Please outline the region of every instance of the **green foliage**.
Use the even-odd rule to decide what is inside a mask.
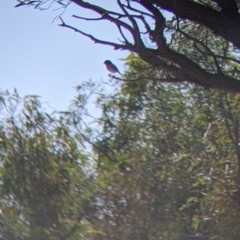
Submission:
[[[2,167],[1,172],[2,183],[1,188],[1,200],[3,239],[67,239],[63,236],[69,235],[68,239],[76,239],[83,230],[89,228],[87,222],[81,222],[84,216],[84,208],[93,192],[93,187],[92,182],[84,171],[84,167],[87,167],[86,162],[87,157],[83,152],[81,145],[74,137],[71,130],[71,126],[67,124],[63,117],[51,116],[42,110],[40,102],[36,96],[28,96],[22,100],[16,92],[12,95],[6,93],[2,93],[2,98],[4,103],[2,111],[1,120],[0,142]]]
[[[134,55],[130,55],[125,61],[128,69],[125,73],[126,81],[122,82],[119,89],[107,93],[102,86],[87,82],[76,88],[78,93],[67,111],[49,114],[44,110],[37,96],[28,96],[21,100],[16,91],[13,95],[6,92],[1,94],[0,137],[1,175],[1,239],[83,239],[90,240],[113,239],[150,240],[161,239],[182,240],[199,239],[212,240],[239,239],[239,198],[240,175],[239,124],[239,96],[220,91],[208,91],[185,84],[170,85],[157,80],[164,76]],[[94,96],[98,108],[102,111],[99,117],[92,117],[87,105]]]
[[[98,179],[105,188],[101,195],[103,202],[103,220],[96,226],[100,229],[104,228],[107,235],[102,238],[98,235],[97,239],[223,239],[238,239],[240,235],[238,228],[239,224],[238,216],[239,212],[238,203],[239,199],[238,180],[238,133],[239,97],[219,91],[205,91],[198,87],[193,87],[186,84],[173,85],[169,84],[163,84],[156,80],[160,75],[134,55],[130,55],[127,60],[128,70],[125,74],[127,81],[122,83],[120,91],[111,95],[102,96],[98,101],[104,111],[99,123],[103,125],[102,139],[96,143],[104,150],[104,155],[96,148],[95,150],[98,154]]]

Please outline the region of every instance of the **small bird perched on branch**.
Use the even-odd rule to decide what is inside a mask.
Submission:
[[[109,60],[105,60],[104,63],[108,71],[112,73],[119,73],[123,78],[123,76],[115,65]]]

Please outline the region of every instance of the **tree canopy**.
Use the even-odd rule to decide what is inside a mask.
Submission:
[[[47,9],[55,3],[66,9],[71,2],[81,9],[86,9],[95,13],[98,17],[92,18],[75,15],[71,17],[81,20],[93,21],[107,21],[115,26],[119,33],[116,37],[116,41],[112,42],[107,39],[100,39],[96,36],[91,35],[91,29],[87,32],[82,31],[81,27],[70,25],[64,21],[64,14],[60,18],[61,22],[60,26],[71,29],[97,43],[111,46],[117,49],[127,50],[138,55],[143,60],[149,64],[152,69],[156,69],[160,71],[159,81],[175,83],[188,81],[187,82],[200,85],[207,89],[211,88],[220,89],[236,92],[240,91],[239,59],[240,41],[239,24],[240,26],[239,0],[129,0],[125,1],[117,0],[115,8],[111,9],[106,8],[103,2],[95,4],[91,1],[74,0],[70,1],[54,0],[55,1],[29,0],[18,0],[17,7],[29,5],[42,10]]]
[[[57,113],[47,114],[37,96],[27,96],[23,99],[16,93],[1,92],[0,137],[1,160],[0,171],[1,184],[0,213],[0,237],[5,240],[14,239],[30,240],[34,239],[61,240],[74,239],[99,240],[132,239],[154,240],[160,239],[183,240],[202,239],[206,240],[225,239],[235,240],[240,238],[239,223],[240,176],[239,133],[239,97],[225,91],[205,91],[201,88],[187,84],[167,84],[155,80],[160,76],[158,71],[149,71],[149,66],[132,53],[126,60],[128,71],[123,74],[127,79],[133,76],[137,78],[149,77],[149,81],[125,81],[113,91],[107,93],[104,88],[92,83],[85,83],[77,87],[77,94],[68,110]],[[96,98],[96,107],[100,108],[102,113],[99,117],[93,117],[93,124],[86,118],[91,116],[86,105],[93,93]]]
[[[121,86],[121,90],[110,95],[99,96],[99,102],[103,110],[103,115],[100,121],[104,127],[95,149],[98,154],[99,178],[108,186],[102,196],[104,200],[105,217],[97,227],[104,228],[110,239],[236,239],[240,237],[238,229],[239,221],[235,218],[239,212],[239,169],[240,159],[238,153],[239,149],[238,138],[239,131],[238,122],[239,115],[238,110],[239,98],[234,98],[232,94],[228,94],[224,91],[207,92],[200,88],[185,84],[163,84],[152,80],[147,81],[126,81]],[[140,78],[146,75],[153,79],[157,78],[159,72],[144,72],[139,70],[147,67],[145,63],[133,55],[129,55],[128,61],[129,71],[124,74],[129,78],[133,75]]]
[[[81,138],[77,139],[73,137],[73,133],[63,114],[60,118],[44,111],[37,96],[27,96],[23,99],[19,96],[17,92],[11,94],[7,92],[1,92],[1,99],[0,144],[1,166],[0,176],[1,180],[0,217],[1,221],[0,230],[0,239],[12,240],[37,239],[35,240],[48,239],[76,239],[80,231],[90,226],[85,222],[81,222],[85,215],[85,210],[90,207],[91,195],[94,191],[90,175],[87,176],[85,171],[83,170],[86,165],[87,155],[83,153],[83,147]],[[83,238],[87,232],[82,233]],[[72,199],[77,203],[75,204]]]

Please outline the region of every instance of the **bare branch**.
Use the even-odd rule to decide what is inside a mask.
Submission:
[[[127,17],[131,23],[133,27],[134,31],[134,34],[132,34],[133,37],[136,45],[139,46],[144,46],[144,45],[141,38],[140,31],[138,27],[137,23],[134,18],[134,17],[129,14],[124,7],[120,1],[121,0],[117,0],[117,2],[119,6],[124,13]]]
[[[119,33],[120,33],[125,42],[125,44],[131,45],[131,44],[126,37],[123,32],[121,28],[121,26],[118,26]]]
[[[149,33],[147,34],[151,33],[152,30],[151,29],[149,25],[145,19],[144,16],[140,16],[142,17],[140,18],[144,25],[146,30],[146,33]]]
[[[207,52],[202,51],[197,45],[198,44],[193,44],[193,45],[198,51],[199,52],[204,56],[211,56],[213,58],[215,65],[216,68],[218,73],[221,73],[222,71],[220,67],[216,57],[214,53],[206,46],[203,44],[201,44],[201,46],[205,46],[205,50],[207,50]]]
[[[102,19],[104,19],[108,20],[113,23],[117,26],[121,26],[130,32],[134,39],[135,32],[133,28],[128,25],[128,24],[124,22],[119,20],[119,18],[115,18],[109,15],[112,14],[114,14],[113,13],[119,16],[122,15],[115,12],[112,12],[95,5],[91,4],[90,3],[79,0],[72,0],[73,2],[79,6],[84,8],[89,9],[101,15]]]
[[[123,49],[127,50],[127,47],[123,45],[117,44],[112,42],[106,41],[101,40],[96,38],[91,35],[84,32],[78,29],[66,24],[65,23],[61,17],[59,19],[61,20],[62,24],[59,24],[59,26],[71,29],[83,35],[84,36],[88,37],[90,39],[95,43],[106,45],[108,45],[114,47],[114,49]]]
[[[159,78],[145,77],[140,77],[132,79],[130,79],[120,78],[115,76],[111,76],[112,78],[120,81],[125,81],[123,82],[127,81],[131,82],[142,81],[152,81],[159,82],[174,83],[181,83],[182,81],[181,79],[173,78],[161,78],[163,79]]]
[[[144,15],[149,17],[153,19],[154,19],[154,15],[150,14],[146,12],[141,11],[132,7],[131,6],[129,2],[127,2],[127,5],[123,5],[123,6],[132,11],[139,13],[144,16]]]
[[[79,19],[90,21],[96,21],[104,19],[102,17],[96,18],[89,18],[81,17],[76,15],[72,15],[72,17]]]
[[[222,72],[218,62],[217,59],[217,58],[213,52],[212,53],[211,49],[204,44],[202,42],[195,38],[190,36],[190,34],[187,34],[179,28],[175,30],[179,32],[180,32],[183,36],[190,40],[191,40],[196,43],[198,43],[193,45],[202,55],[204,55],[211,56],[214,60],[215,65],[217,69],[217,72],[220,73]],[[198,44],[203,47],[206,51],[207,52],[203,52],[200,48],[198,48],[197,44]]]

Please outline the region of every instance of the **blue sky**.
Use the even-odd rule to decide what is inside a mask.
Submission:
[[[74,98],[75,94],[74,86],[90,79],[97,82],[102,81],[109,81],[108,73],[103,64],[104,60],[109,59],[113,61],[122,72],[123,70],[123,63],[120,59],[126,57],[128,53],[123,51],[116,51],[111,47],[95,44],[88,39],[68,29],[56,26],[60,23],[58,20],[52,23],[53,19],[61,12],[53,10],[57,8],[57,5],[50,10],[42,11],[36,10],[30,7],[25,7],[13,8],[17,4],[17,0],[9,0],[0,2],[0,14],[1,18],[0,25],[1,32],[0,49],[0,90],[7,90],[12,91],[15,87],[21,96],[29,94],[40,95],[42,98],[42,102],[48,102],[50,106],[54,107],[58,110],[63,110],[70,104],[70,100]],[[94,16],[71,4],[62,17],[68,23],[74,24],[74,26],[91,33],[103,39],[117,41],[117,33],[116,29],[107,23],[98,23],[88,22],[71,18],[72,14],[84,15],[89,17]],[[99,2],[106,3],[106,0],[95,0],[94,3]],[[107,1],[110,8],[113,1]]]

